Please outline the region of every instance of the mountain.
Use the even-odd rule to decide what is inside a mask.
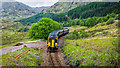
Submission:
[[[48,6],[43,6],[41,7],[32,7],[32,8],[36,13],[40,13],[43,9],[46,9],[50,7]]]
[[[30,7],[22,3],[18,2],[2,2],[2,6],[1,13],[2,18],[0,18],[1,19],[7,20],[10,21],[18,20],[24,18],[26,18],[30,16],[35,14],[35,11]]]
[[[1,14],[0,14],[2,17],[1,19],[0,17],[0,21],[2,19],[10,21],[21,20],[19,19],[27,18],[33,15],[42,11],[44,9],[49,7],[36,7],[34,8],[24,4],[20,2],[2,2],[2,8],[0,10],[1,10]]]
[[[99,17],[102,16],[106,16],[108,14],[112,13],[116,13],[116,14],[120,13],[120,8],[117,6],[120,6],[120,2],[94,2],[90,3],[84,6],[80,6],[69,11],[68,10],[68,14],[67,14],[71,19],[82,18],[86,18],[95,16]]]
[[[16,22],[20,22],[26,24],[28,24],[29,22],[29,24],[38,22],[41,18],[46,18],[44,17],[49,18],[50,18],[58,22],[60,22],[64,23],[62,22],[72,20],[80,18],[85,18],[83,19],[90,17],[95,17],[93,16],[99,17],[106,16],[108,14],[115,13],[116,14],[120,13],[120,8],[117,6],[120,6],[120,2],[93,2],[91,3],[90,3],[86,5],[75,8],[71,10],[66,13],[55,14],[53,13],[39,13],[35,15],[34,15],[31,17],[15,21]]]
[[[63,13],[67,12],[67,11],[77,7],[80,6],[82,6],[88,4],[87,2],[58,2],[54,4],[54,5],[47,9],[45,9],[41,12],[46,13]]]

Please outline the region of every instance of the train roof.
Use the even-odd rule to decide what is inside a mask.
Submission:
[[[62,29],[58,30],[56,30],[50,33],[49,36],[50,37],[54,37],[58,38],[58,36],[57,35],[60,30],[64,30]]]

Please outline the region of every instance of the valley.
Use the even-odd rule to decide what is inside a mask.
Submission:
[[[11,8],[7,9],[5,8],[9,6],[3,6],[6,7],[2,9],[2,11],[4,19],[0,20],[0,32],[2,33],[0,36],[1,40],[0,47],[0,51],[2,51],[2,53],[0,53],[0,66],[12,66],[10,65],[19,66],[43,66],[41,67],[48,66],[62,66],[74,68],[85,67],[89,66],[92,67],[106,67],[108,66],[113,67],[117,67],[120,65],[119,63],[120,57],[119,52],[120,54],[120,48],[119,44],[120,38],[120,8],[117,6],[120,6],[120,2],[69,2],[58,2],[51,6],[52,7],[34,8],[34,9],[28,6],[26,6],[20,3],[16,3],[10,4],[8,5],[12,7],[14,6],[14,11],[11,11]],[[50,47],[48,43],[48,37],[50,33],[56,30],[62,29],[66,29],[67,28],[69,29],[69,33],[58,38],[58,43],[54,43],[54,45],[59,45],[58,50],[57,52],[48,52],[46,48]],[[16,9],[16,8],[19,4],[19,8]],[[16,56],[20,56],[17,58],[16,60]],[[58,63],[59,61],[60,65],[56,63]],[[54,65],[51,64],[53,63]]]

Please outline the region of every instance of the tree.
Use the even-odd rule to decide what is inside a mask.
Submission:
[[[47,39],[48,36],[50,32],[54,31],[55,30],[61,29],[61,27],[59,23],[55,21],[51,20],[53,19],[47,18],[43,18],[41,19],[36,23],[38,24],[33,24],[29,32],[30,39],[31,38],[36,39],[42,38],[40,39]]]
[[[95,25],[96,23],[96,22],[93,18],[89,18],[86,20],[86,24],[88,25],[85,26],[91,27]]]
[[[97,20],[97,23],[102,23],[103,22],[103,18],[101,17],[100,16]]]

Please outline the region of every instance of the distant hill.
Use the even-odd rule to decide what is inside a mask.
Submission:
[[[2,2],[2,8],[0,10],[1,10],[1,14],[0,14],[2,17],[1,16],[0,20],[4,19],[5,20],[12,21],[19,20],[25,18],[27,18],[33,15],[42,11],[44,9],[49,7],[38,7],[34,8],[24,4],[20,2]]]
[[[55,13],[39,13],[31,17],[20,20],[14,21],[16,22],[20,22],[25,24],[30,23],[28,24],[35,23],[41,19],[42,18],[47,17],[45,18],[50,18],[58,22],[62,22],[63,23],[65,21],[73,20],[79,18],[85,18],[83,19],[90,17],[96,16],[97,17],[106,16],[108,14],[115,13],[116,14],[120,13],[120,8],[117,6],[120,6],[120,2],[92,2],[94,3],[90,3],[86,5],[82,6],[80,6],[69,11],[65,13],[56,14],[58,13],[54,14]]]
[[[40,13],[43,9],[46,9],[50,7],[51,6],[43,6],[41,7],[32,7],[32,8],[36,13]]]
[[[3,35],[5,33],[20,32],[23,28],[26,28],[26,26],[19,22],[12,22],[4,20],[1,20],[0,23],[0,30],[1,28],[0,32],[2,30]],[[27,29],[28,29],[28,28],[27,27]]]
[[[13,22],[20,22],[25,24],[29,24],[36,23],[42,18],[50,18],[58,22],[67,21],[68,19],[65,15],[67,14],[63,13],[59,14],[49,13],[45,13],[47,14],[42,13],[38,13],[38,14],[32,16],[28,18],[23,19],[15,21]]]
[[[22,3],[18,2],[2,2],[2,6],[1,13],[2,18],[0,18],[1,19],[7,20],[10,21],[18,20],[24,18],[26,18],[30,16],[35,14],[35,11],[30,7]]]
[[[107,14],[114,13],[120,13],[120,8],[117,6],[120,6],[120,2],[94,2],[87,4],[88,5],[78,7],[73,9],[67,12],[69,13],[67,14],[71,19],[82,18],[86,18],[95,16],[99,17],[102,16],[106,16]]]
[[[54,4],[54,5],[47,9],[45,9],[41,12],[46,13],[64,13],[70,10],[79,6],[82,6],[88,4],[87,2],[83,3],[85,2],[58,2]]]

